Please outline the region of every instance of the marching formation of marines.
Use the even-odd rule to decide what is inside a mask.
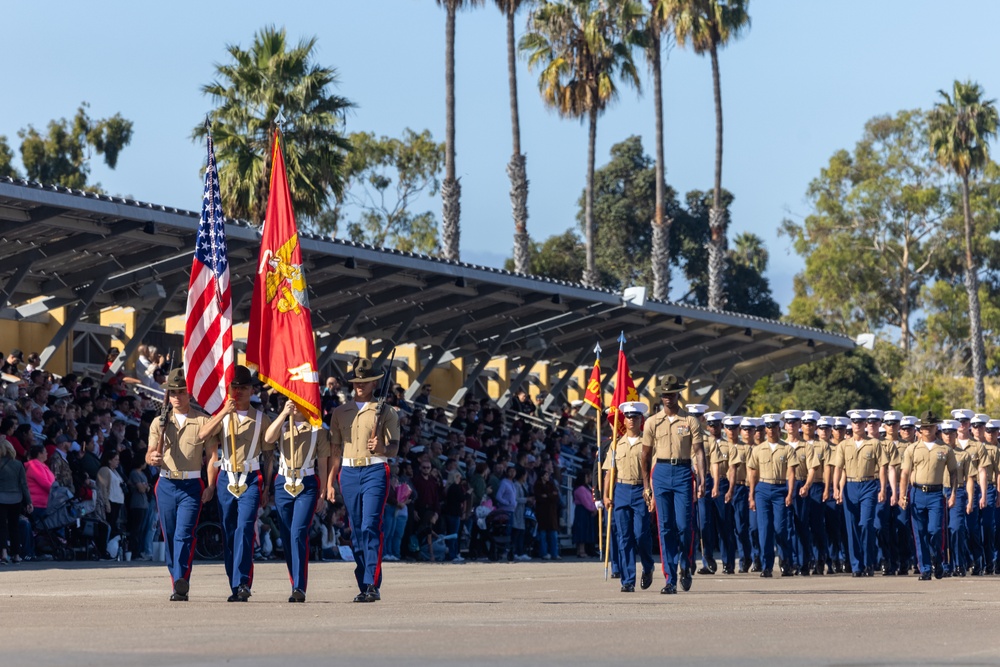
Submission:
[[[663,410],[645,420],[646,405],[632,402],[619,405],[629,432],[615,442],[605,459],[604,504],[611,509],[617,543],[611,550],[624,592],[634,592],[637,557],[644,589],[652,583],[651,530],[658,530],[665,594],[690,589],[695,571],[695,548],[701,547],[702,574],[715,574],[720,553],[723,574],[754,572],[765,578],[774,576],[775,556],[780,576],[850,573],[854,577],[909,575],[911,571],[923,580],[953,576],[1000,574],[997,530],[1000,421],[965,409],[952,410],[949,420],[927,411],[919,419],[897,411],[851,410],[846,417],[821,416],[817,411],[788,410],[756,418],[727,415],[698,404],[678,405],[684,379],[667,375],[658,388]],[[634,489],[642,485],[645,508],[635,502]]]

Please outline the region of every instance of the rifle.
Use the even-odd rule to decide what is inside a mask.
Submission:
[[[386,403],[386,398],[390,390],[390,375],[395,354],[395,349],[394,347],[386,364],[386,368],[379,392],[378,402],[376,408],[376,419],[369,440],[377,436],[381,429],[383,423]]]
[[[169,402],[169,389],[164,388],[164,394],[163,403],[159,417],[160,427],[159,437],[156,447],[156,453],[162,455],[164,446],[166,425],[168,416],[171,410],[171,406]],[[170,363],[167,374],[169,383],[169,376],[173,368],[174,356],[171,352],[170,357]]]

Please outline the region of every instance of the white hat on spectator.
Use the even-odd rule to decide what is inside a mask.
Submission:
[[[709,406],[704,404],[688,404],[684,407],[688,414],[696,416],[704,414],[709,408]]]
[[[646,415],[649,409],[645,403],[637,401],[631,402],[624,402],[619,405],[618,410],[624,415],[633,414]]]
[[[797,410],[784,410],[780,415],[781,419],[787,421],[797,420],[801,420],[802,416],[802,412]]]
[[[985,414],[976,414],[971,420],[971,424],[974,425],[987,424],[990,420],[990,416]]]
[[[866,412],[868,412],[867,419],[875,419],[881,421],[883,420],[883,415],[884,415],[883,411],[876,409],[870,409]]]
[[[996,430],[1000,430],[1000,420],[990,420],[986,425],[987,431],[992,429]]]
[[[903,413],[901,411],[891,410],[885,412],[882,418],[883,422],[888,423],[897,423],[901,421],[903,417]]]
[[[957,431],[959,426],[958,422],[955,420],[942,420],[939,425],[939,430],[944,431]]]
[[[900,419],[900,424],[901,428],[913,428],[917,427],[919,423],[919,419],[914,416],[905,416]]]
[[[57,399],[66,397],[70,395],[69,390],[62,386],[59,386],[50,392],[50,396]]]
[[[723,421],[723,425],[728,428],[732,428],[739,427],[743,418],[739,416],[730,416],[725,417]]]
[[[723,411],[709,411],[704,414],[706,422],[718,422],[723,421],[726,417],[726,413]]]
[[[867,419],[869,415],[867,410],[862,410],[857,409],[853,410],[849,410],[847,413],[847,417],[852,421],[863,421]]]
[[[801,419],[804,422],[813,422],[818,424],[818,422],[821,417],[820,412],[813,410],[807,410],[802,412]]]
[[[851,422],[849,418],[843,416],[839,416],[834,418],[835,424],[833,425],[837,428],[848,428]]]
[[[410,450],[411,453],[420,453],[426,450],[425,446],[421,445],[418,445],[413,447]]]
[[[766,426],[782,425],[782,415],[777,413],[768,413],[761,416],[762,423]]]
[[[952,417],[956,420],[971,420],[975,415],[974,411],[969,409],[955,409],[951,411]]]

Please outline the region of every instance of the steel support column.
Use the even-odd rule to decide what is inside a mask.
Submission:
[[[322,370],[332,359],[340,342],[346,337],[365,308],[366,303],[359,303],[350,313],[337,332],[328,336],[327,345],[317,361],[317,371]]]
[[[384,341],[378,357],[373,363],[374,367],[379,368],[385,361],[388,357],[390,350],[395,348],[399,341],[405,335],[412,325],[415,319],[415,314],[411,314],[409,317],[402,321],[392,336],[388,341]]]
[[[510,402],[512,397],[518,390],[530,373],[535,364],[537,364],[545,354],[547,348],[542,348],[526,361],[518,374],[511,382],[508,388],[498,400],[498,406],[502,411]]]
[[[667,356],[663,356],[657,360],[653,367],[652,367],[636,389],[637,395],[641,397],[646,387],[652,379],[654,381],[657,375],[665,364]],[[654,384],[654,392],[655,390],[655,382]],[[653,402],[655,406],[655,400]]]
[[[150,311],[146,314],[136,328],[131,339],[127,342],[122,352],[105,373],[103,380],[107,381],[121,369],[128,357],[132,355],[152,328],[160,319],[167,306],[186,283],[179,281],[165,286],[165,296],[157,301]]]
[[[83,291],[78,302],[72,310],[68,313],[65,321],[49,342],[40,355],[40,367],[45,367],[57,348],[68,338],[74,327],[103,288],[108,279],[108,275],[104,275],[93,282]]]
[[[498,336],[488,350],[482,354],[473,369],[469,372],[463,385],[454,395],[450,401],[453,404],[458,404],[467,392],[472,389],[476,382],[488,363],[495,355],[510,334],[509,333]]]
[[[12,275],[8,278],[0,292],[0,310],[4,309],[11,303],[12,297],[29,272],[33,262],[41,256],[41,250],[34,249],[21,256]]]
[[[550,407],[555,401],[557,396],[561,394],[566,388],[572,375],[586,360],[593,352],[593,350],[584,348],[577,356],[569,367],[565,370],[556,383],[550,390],[543,402],[542,407],[542,411],[548,411]]]

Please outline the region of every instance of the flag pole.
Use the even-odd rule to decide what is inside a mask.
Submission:
[[[609,484],[608,489],[609,498],[613,498],[614,489],[616,474],[614,459],[615,454],[621,415],[617,406],[615,406],[615,416],[608,453],[612,458],[612,462],[610,468]],[[609,508],[607,525],[605,537],[605,577],[607,581],[610,555],[612,520],[612,512]],[[616,394],[619,384],[625,382],[621,375],[622,370],[620,365],[616,372]],[[619,354],[623,353],[623,348],[625,341],[624,333],[622,331],[618,340],[620,344]]]
[[[596,441],[598,449],[597,456],[598,461],[597,470],[597,479],[598,499],[602,502],[601,509],[598,513],[599,528],[598,533],[598,550],[602,549],[603,522],[605,507],[603,503],[603,467],[600,458],[600,451],[602,442],[601,437],[601,422],[603,419],[603,392],[599,385],[597,396],[596,437]],[[601,348],[598,342],[594,349],[596,359],[595,366],[599,365],[600,359]]]

